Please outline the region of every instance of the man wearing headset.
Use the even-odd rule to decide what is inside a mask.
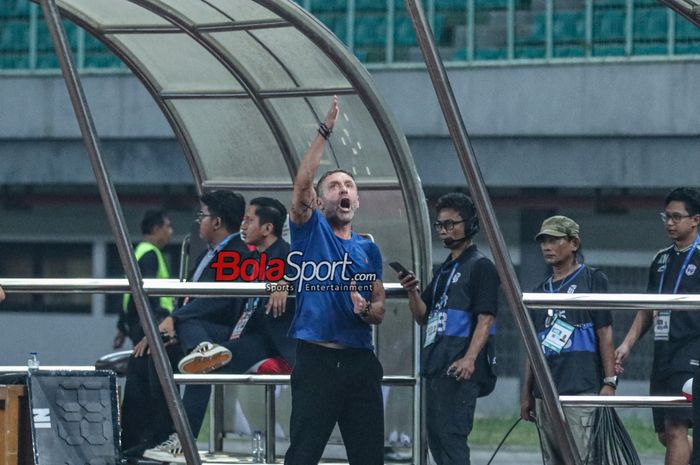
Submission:
[[[401,285],[408,291],[409,307],[417,323],[427,327],[421,360],[421,375],[426,378],[427,424],[429,446],[437,465],[470,465],[467,440],[472,428],[476,399],[491,392],[496,382],[492,365],[495,361],[487,349],[493,347],[499,280],[494,264],[477,250],[471,239],[478,231],[478,220],[472,200],[463,193],[450,193],[439,198],[436,205],[437,219],[434,225],[437,233],[450,254],[435,274],[430,284],[421,292],[418,281],[413,274],[400,273]]]

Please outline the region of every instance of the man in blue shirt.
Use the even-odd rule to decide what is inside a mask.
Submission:
[[[293,284],[297,293],[296,312],[289,335],[298,340],[296,362],[291,378],[292,398],[292,411],[290,423],[290,446],[285,457],[286,465],[308,465],[318,463],[332,431],[337,422],[345,444],[349,463],[353,465],[375,465],[383,463],[383,405],[381,387],[383,370],[373,351],[370,325],[382,323],[385,295],[381,279],[382,263],[379,247],[352,231],[352,221],[359,206],[359,197],[353,175],[343,170],[332,170],[322,175],[314,191],[313,183],[327,140],[331,133],[339,111],[336,97],[301,163],[295,180],[290,214],[291,248],[288,276],[296,278]]]

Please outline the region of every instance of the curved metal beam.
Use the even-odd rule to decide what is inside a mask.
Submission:
[[[226,54],[215,41],[204,35],[199,29],[188,24],[186,20],[150,0],[127,0],[165,19],[178,27],[204,48],[226,68],[239,82],[245,91],[249,93],[251,100],[267,123],[277,143],[283,158],[292,177],[296,174],[296,164],[288,154],[295,153],[293,143],[278,116],[269,110],[260,97],[251,77],[246,70],[242,69],[235,63],[229,60]]]

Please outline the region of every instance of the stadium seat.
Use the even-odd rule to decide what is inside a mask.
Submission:
[[[665,40],[668,28],[668,18],[666,8],[655,8],[653,9],[644,9],[636,10],[633,24],[634,38],[642,40]]]
[[[567,58],[574,57],[580,57],[585,56],[585,48],[582,44],[581,46],[555,46],[552,53],[553,57]]]
[[[638,55],[665,55],[668,53],[667,44],[664,42],[660,42],[656,43],[645,43],[635,44],[633,48],[633,54]]]
[[[700,54],[700,42],[694,43],[680,43],[676,42],[675,47],[674,53],[679,55],[696,54]]]
[[[312,12],[347,12],[347,0],[311,0],[309,11]]]
[[[474,56],[475,60],[480,60],[484,61],[491,60],[499,60],[507,58],[507,51],[505,48],[491,47],[486,47],[484,48],[479,48],[475,49]]]
[[[413,46],[417,45],[417,40],[410,17],[402,15],[396,18],[396,21],[394,29],[394,38],[396,46]]]
[[[466,0],[434,0],[435,10],[466,10],[466,4],[467,4]]]
[[[355,0],[355,10],[359,12],[367,11],[374,12],[387,12],[387,4],[385,0]]]
[[[360,16],[356,17],[355,28],[355,33],[354,44],[361,46],[382,46],[386,45],[386,41],[387,25],[385,16],[367,15],[369,16]]]
[[[616,9],[614,10],[600,10],[594,12],[593,23],[593,37],[594,41],[620,41],[624,40],[625,34],[625,12],[621,10]]]
[[[516,46],[514,53],[514,57],[517,59],[533,59],[544,58],[546,54],[546,49],[544,45],[526,45],[522,46]]]
[[[28,22],[24,21],[8,20],[3,25],[0,21],[0,49],[4,51],[12,51],[27,50],[29,46],[29,31]]]
[[[593,44],[592,56],[625,56],[625,47],[621,45],[615,44]]]
[[[553,38],[555,42],[560,41],[569,41],[585,38],[585,12],[569,11],[567,12],[558,12],[553,15]]]

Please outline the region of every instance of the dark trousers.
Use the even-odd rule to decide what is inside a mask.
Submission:
[[[299,341],[295,366],[291,376],[292,400],[292,410],[290,424],[290,446],[285,457],[285,465],[307,465],[318,464],[335,425],[338,424],[346,448],[349,464],[354,465],[383,465],[384,428],[381,383],[383,372],[381,365],[372,351],[364,349],[330,349],[315,344]]]
[[[253,335],[235,340],[221,343],[221,345],[229,349],[232,354],[232,361],[214,372],[218,373],[244,374],[257,362],[276,355],[270,351],[267,344],[262,336]],[[211,385],[187,385],[183,398],[183,405],[195,438],[199,434],[206,412],[210,397]]]
[[[221,344],[228,340],[232,331],[232,326],[215,323],[201,319],[186,319],[176,323],[176,333],[185,354],[189,354],[200,342],[207,342]],[[193,435],[197,437],[202,426],[210,396],[211,390],[211,385],[187,385],[183,398],[183,406],[188,418]]]
[[[478,392],[478,385],[472,381],[464,381],[460,382],[452,378],[427,378],[426,383],[426,407],[427,427],[429,446],[437,465],[470,465],[470,452],[467,442],[468,436],[472,430],[474,414]]]
[[[152,356],[143,356],[135,359],[132,355],[128,363],[121,418],[121,445],[123,450],[138,446],[152,447],[164,441],[174,429],[173,424],[154,365]],[[178,345],[170,345],[165,347],[172,366],[176,367],[178,361],[181,357],[181,351]]]
[[[694,379],[692,393],[693,398],[692,407],[692,413],[693,425],[700,425],[700,367],[698,367],[695,372],[693,377]],[[693,445],[694,445],[691,458],[691,465],[700,465],[700,427],[693,427]],[[695,382],[695,378],[697,378],[698,382]]]

